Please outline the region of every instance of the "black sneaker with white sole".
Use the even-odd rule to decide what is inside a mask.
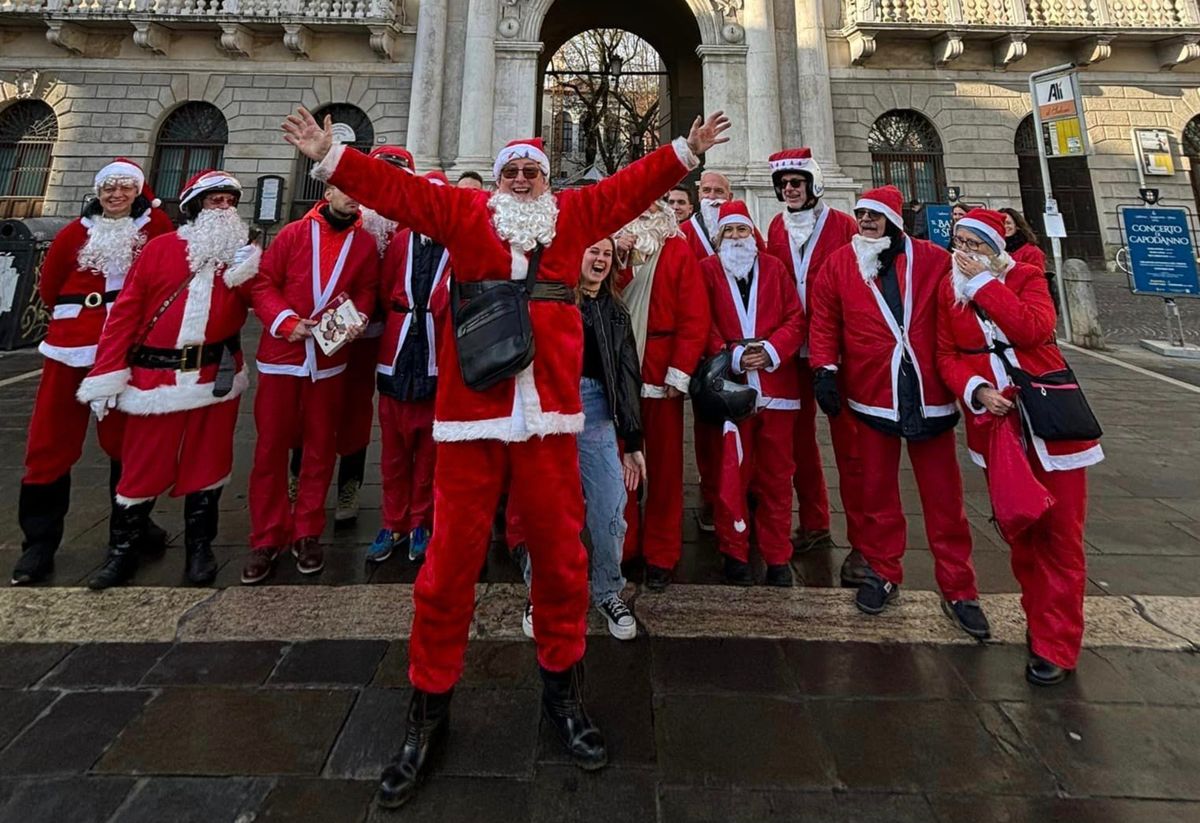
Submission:
[[[855,600],[855,604],[860,611],[870,615],[877,615],[884,611],[885,607],[899,596],[899,586],[884,580],[871,570],[866,579],[858,589]]]
[[[630,640],[635,638],[637,634],[637,627],[634,615],[622,599],[617,594],[596,604],[597,610],[605,617],[610,634],[618,640]]]
[[[990,626],[986,616],[977,600],[969,600],[949,601],[943,600],[941,604],[943,612],[957,625],[970,636],[979,640],[986,640],[990,638]]]

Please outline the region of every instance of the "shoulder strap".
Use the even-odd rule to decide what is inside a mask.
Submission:
[[[527,275],[525,281],[525,290],[531,294],[537,277],[540,266],[540,261],[545,247],[539,243],[534,249],[529,261]]]
[[[154,327],[163,315],[178,298],[194,279],[196,275],[193,273],[176,288],[172,294],[163,301],[149,321],[142,333],[130,350],[130,355],[143,345]]]

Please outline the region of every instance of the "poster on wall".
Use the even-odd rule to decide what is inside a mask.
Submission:
[[[1133,129],[1133,140],[1135,151],[1142,174],[1149,176],[1169,176],[1175,172],[1171,149],[1169,132],[1163,129]]]

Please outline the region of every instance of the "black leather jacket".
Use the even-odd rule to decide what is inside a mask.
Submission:
[[[603,366],[605,391],[617,434],[621,439],[627,452],[640,451],[642,447],[642,427],[640,411],[641,373],[630,315],[625,308],[614,301],[610,295],[603,291],[595,298],[584,298],[580,306],[585,334],[595,336]]]

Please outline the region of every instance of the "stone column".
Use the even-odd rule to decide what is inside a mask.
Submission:
[[[544,45],[539,42],[501,40],[495,44],[496,64],[494,83],[494,93],[496,101],[493,134],[493,145],[497,148],[512,140],[534,137],[537,97],[542,92],[537,82],[538,76],[538,57]]]
[[[406,146],[413,154],[417,169],[423,171],[441,166],[440,147],[440,136],[447,16],[447,0],[422,0],[419,8]]]
[[[779,89],[774,19],[771,0],[746,0],[744,8],[744,24],[746,48],[746,98],[748,141],[748,161],[750,174],[766,173],[766,158],[781,147],[782,136],[779,101]],[[815,0],[803,0],[798,6]]]
[[[727,133],[729,142],[713,148],[704,159],[706,168],[722,172],[735,181],[740,181],[745,175],[747,164],[748,134],[746,88],[746,62],[747,48],[744,44],[699,45],[697,52],[702,61],[705,116],[722,109],[731,120],[731,127]]]
[[[800,110],[793,115],[801,118],[801,132],[804,141],[822,167],[827,187],[826,201],[840,208],[850,208],[857,186],[841,169],[837,160],[824,10],[824,0],[805,0],[794,4],[796,19],[796,55],[798,71]]]
[[[454,164],[454,172],[474,170],[489,178],[493,160],[494,76],[496,68],[495,41],[497,22],[497,3],[490,0],[483,2],[478,0],[469,3],[464,60],[464,74],[460,118],[458,156]]]

